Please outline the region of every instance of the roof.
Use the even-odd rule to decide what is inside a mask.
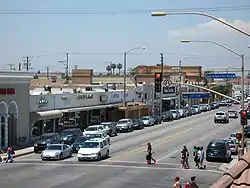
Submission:
[[[224,173],[221,179],[214,183],[211,188],[243,188],[250,187],[250,152],[247,152],[246,154],[239,158],[238,162],[231,168]]]

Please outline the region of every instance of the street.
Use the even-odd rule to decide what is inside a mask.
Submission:
[[[121,133],[116,137],[111,137],[111,145],[110,158],[97,162],[79,162],[75,156],[61,161],[41,161],[40,154],[31,154],[17,158],[13,164],[2,164],[0,168],[0,177],[1,187],[16,188],[16,187],[25,188],[69,188],[83,188],[123,188],[127,187],[134,188],[142,187],[146,188],[159,187],[172,187],[176,176],[180,177],[181,183],[185,183],[189,180],[191,176],[196,176],[198,186],[206,188],[210,186],[221,177],[223,172],[218,169],[224,163],[218,162],[205,162],[207,169],[203,170],[197,169],[194,164],[192,154],[194,145],[206,147],[210,140],[215,139],[222,139],[228,137],[233,130],[239,130],[240,126],[239,119],[231,119],[228,124],[222,123],[217,125],[213,121],[213,117],[217,109],[207,112],[171,122],[163,122],[162,124],[151,127],[146,127],[142,130],[136,130],[130,133]],[[182,169],[180,163],[180,150],[185,145],[189,149],[190,157],[189,156],[190,169]],[[145,154],[147,142],[151,142],[154,152],[153,156],[157,161],[157,165],[145,165]],[[220,110],[238,109],[238,104],[231,107],[221,107]]]

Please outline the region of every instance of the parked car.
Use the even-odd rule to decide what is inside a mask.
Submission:
[[[86,134],[91,134],[96,133],[101,131],[105,131],[104,125],[92,125],[88,127],[84,130],[83,134],[85,135]]]
[[[186,110],[182,108],[183,109],[175,109],[178,110],[181,118],[187,117],[187,115]]]
[[[219,109],[219,103],[217,102],[211,102],[210,105],[212,109]]]
[[[143,118],[142,116],[142,120],[144,124],[144,126],[153,126],[154,124],[154,119],[152,117],[148,116],[144,116]]]
[[[192,105],[191,108],[194,108],[196,110],[197,114],[201,113],[201,110],[199,105]]]
[[[180,114],[178,110],[170,110],[170,111],[173,115],[173,119],[177,120],[180,119]]]
[[[227,112],[223,111],[219,111],[215,113],[214,118],[214,123],[222,122],[229,123],[229,116]]]
[[[228,112],[229,118],[238,118],[238,112],[234,110],[229,110]]]
[[[105,139],[90,139],[85,142],[79,150],[77,155],[78,161],[89,160],[96,160],[100,161],[103,158],[108,158],[109,156],[110,149],[109,145]]]
[[[212,140],[208,145],[206,151],[206,160],[208,161],[217,160],[221,160],[226,162],[230,162],[231,158],[231,151],[228,142],[227,142],[223,140]]]
[[[154,124],[161,124],[162,118],[161,117],[157,115],[152,115],[154,116],[150,116],[154,119]]]
[[[169,121],[173,121],[174,117],[173,118],[173,113],[169,111],[165,111],[167,112],[163,112],[161,116],[162,117],[162,121],[164,122]]]
[[[100,131],[102,132],[98,132],[85,134],[85,136],[89,138],[90,139],[103,139],[107,140],[108,144],[111,144],[110,140],[110,136],[104,131]]]
[[[232,153],[237,155],[238,151],[238,143],[237,145],[236,139],[227,138],[223,140],[227,142],[228,142],[231,152]]]
[[[209,104],[205,104],[205,105],[207,109],[207,111],[211,111],[212,110],[210,105]]]
[[[42,152],[41,157],[42,160],[61,160],[65,158],[73,156],[72,155],[72,153],[73,151],[71,147],[65,144],[53,144],[49,146]]]
[[[192,115],[194,115],[198,114],[198,113],[195,108],[190,108]]]
[[[133,119],[133,128],[136,129],[143,129],[144,128],[144,124],[141,118],[136,118],[138,119]]]
[[[77,137],[82,136],[83,134],[80,128],[74,128],[70,129],[66,129],[62,131],[61,131],[60,135],[61,139],[61,143],[64,144],[70,145],[74,143]]]
[[[117,127],[117,131],[120,132],[132,132],[133,130],[133,121],[130,119],[123,119],[119,120],[116,126]]]
[[[45,133],[44,135],[43,133],[35,143],[34,146],[34,153],[39,153],[37,152],[42,151],[46,149],[49,145],[54,144],[60,143],[60,135],[57,133]]]
[[[73,151],[74,154],[76,152],[77,154],[78,151],[84,143],[85,141],[89,139],[89,137],[85,136],[79,136],[71,146],[71,147]]]
[[[248,125],[244,127],[244,133],[245,137],[250,138],[250,125]]]
[[[104,128],[109,136],[117,136],[117,128],[116,127],[117,123],[115,122],[102,122],[101,125],[104,125]]]
[[[201,104],[199,105],[200,107],[201,112],[205,112],[208,111],[207,106],[205,104]]]

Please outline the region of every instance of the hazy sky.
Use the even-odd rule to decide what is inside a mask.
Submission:
[[[212,40],[224,44],[249,57],[250,57],[250,49],[246,47],[250,44],[250,38],[234,31],[205,17],[191,15],[187,16],[183,15],[160,17],[151,17],[150,11],[157,9],[196,9],[202,11],[206,8],[240,6],[248,6],[248,9],[243,10],[225,11],[208,11],[208,13],[225,20],[250,33],[250,0],[187,0],[128,0],[124,1],[114,0],[44,0],[40,1],[28,0],[0,0],[0,20],[1,24],[0,35],[0,46],[1,50],[0,57],[0,69],[4,69],[8,68],[8,64],[16,64],[23,61],[22,56],[34,56],[32,59],[32,67],[36,70],[44,71],[47,65],[52,70],[62,71],[64,66],[56,62],[59,60],[65,60],[65,52],[72,53],[69,58],[71,68],[75,63],[80,68],[92,68],[98,72],[103,72],[108,62],[123,62],[123,58],[122,53],[134,47],[143,46],[147,48],[145,51],[138,51],[134,54],[128,54],[128,67],[133,67],[137,65],[154,65],[160,62],[160,52],[166,53],[164,63],[168,65],[177,65],[179,60],[183,58],[183,65],[200,65],[211,68],[222,67],[239,67],[240,59],[218,47],[209,44],[201,43],[182,44],[178,41],[182,39],[203,40]],[[15,14],[3,14],[3,10],[25,10],[42,11],[49,10],[53,13],[60,11],[65,14]],[[250,59],[246,59],[246,66],[250,69]],[[66,12],[75,12],[78,11],[86,14],[70,14]],[[130,10],[143,10],[134,12]]]

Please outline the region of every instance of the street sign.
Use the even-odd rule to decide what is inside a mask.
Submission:
[[[217,79],[230,78],[236,78],[236,74],[234,73],[227,73],[223,74],[225,73],[219,74],[212,74],[208,73],[207,75],[206,73],[206,78],[213,78]]]
[[[211,94],[209,93],[186,93],[184,94],[183,95],[183,99],[194,98],[205,98],[206,99],[211,97]]]
[[[167,87],[167,86],[171,86],[172,85],[172,81],[168,79],[164,79],[163,81],[163,85]]]

